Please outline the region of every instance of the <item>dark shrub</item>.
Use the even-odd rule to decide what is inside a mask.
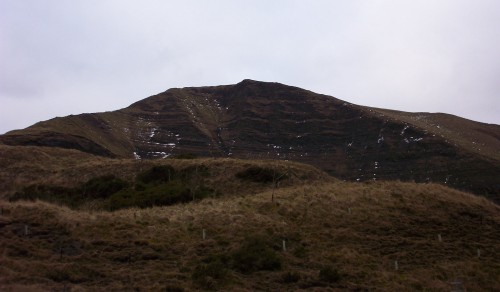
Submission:
[[[91,179],[82,185],[80,188],[83,194],[88,197],[93,198],[106,198],[119,191],[129,186],[129,184],[125,181],[112,175],[107,175],[98,177]]]
[[[319,279],[322,281],[330,283],[335,283],[339,281],[341,277],[341,276],[337,269],[331,266],[328,266],[321,269],[319,275]]]
[[[282,279],[284,283],[295,283],[299,281],[300,279],[300,275],[298,273],[294,272],[287,272],[283,274]]]
[[[201,186],[196,188],[192,191],[194,194],[194,198],[195,200],[199,200],[205,198],[215,196],[213,195],[217,196],[219,194],[213,189],[205,186]]]
[[[273,182],[273,178],[277,177],[278,176],[276,172],[272,169],[268,168],[264,168],[255,166],[253,166],[237,173],[236,177],[240,179],[263,183]]]
[[[160,166],[154,166],[150,169],[144,172],[140,173],[137,177],[137,181],[148,184],[149,183],[161,183],[168,182],[173,179],[174,175],[175,175],[175,171],[173,167],[169,165],[162,165]]]
[[[299,246],[293,250],[293,255],[299,258],[306,258],[308,253],[308,252],[305,246],[303,245],[301,245]]]
[[[186,290],[180,286],[178,286],[174,284],[167,284],[167,286],[166,286],[164,291],[167,292],[183,292]]]
[[[193,165],[185,168],[184,168],[178,172],[176,177],[186,182],[191,182],[194,180],[198,180],[198,184],[203,182],[203,178],[208,176],[209,174],[209,169],[207,166],[203,165]]]
[[[192,279],[195,284],[205,289],[215,290],[224,283],[227,277],[228,271],[224,264],[220,260],[216,260],[208,263],[202,263],[197,266],[194,270],[192,274]]]
[[[148,186],[143,183],[139,182],[134,186],[134,189],[137,191],[144,191],[147,187]]]
[[[79,205],[82,201],[82,196],[73,189],[64,187],[40,184],[36,184],[23,188],[23,190],[14,194],[14,195],[9,198],[10,201],[25,200],[30,200],[32,201],[38,199],[54,203],[62,204],[67,205],[71,207],[75,207]]]
[[[138,192],[133,190],[133,189],[128,188],[114,194],[110,197],[108,201],[107,208],[110,210],[116,210],[136,206],[136,202],[137,198],[136,197]]]
[[[47,269],[46,273],[46,277],[56,282],[61,282],[80,283],[89,281],[91,279],[95,280],[101,278],[103,275],[97,271],[94,270],[86,266],[78,264],[71,264],[63,268],[61,267],[56,267],[49,269]]]
[[[232,266],[241,272],[246,273],[250,273],[262,270],[277,270],[281,269],[282,263],[281,259],[277,254],[270,246],[271,246],[266,240],[259,236],[256,237],[248,238],[242,243],[241,247],[232,254]]]
[[[178,203],[188,202],[192,200],[192,194],[190,189],[186,187],[179,181],[172,181],[168,183],[159,185],[150,185],[142,186],[140,190],[129,188],[116,193],[111,196],[109,202],[109,209],[114,210],[131,207],[138,207],[143,208],[155,206],[170,205]]]

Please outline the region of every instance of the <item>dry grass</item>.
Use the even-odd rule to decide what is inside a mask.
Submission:
[[[450,290],[452,281],[458,280],[470,291],[500,291],[500,207],[484,199],[433,184],[424,185],[405,183],[377,183],[363,184],[335,182],[321,183],[317,182],[280,188],[277,192],[275,201],[271,202],[271,189],[264,189],[252,196],[240,188],[233,189],[232,195],[216,199],[208,199],[195,203],[147,209],[130,209],[113,212],[77,211],[40,202],[1,202],[3,211],[0,221],[2,231],[0,277],[0,290],[61,289],[68,287],[75,291],[97,290],[188,291],[210,288],[227,291],[340,290],[383,290],[390,291],[413,290]],[[194,271],[213,260],[234,254],[248,237],[263,237],[282,261],[282,270],[241,273],[228,264],[225,276],[221,279],[207,278],[200,282],[192,279]],[[320,278],[320,271],[328,267],[338,273],[338,278]],[[286,240],[287,251],[282,251],[282,240]],[[24,234],[25,225],[29,226],[29,235]],[[396,259],[399,265],[398,271],[393,267]],[[202,239],[203,228],[207,239]],[[479,247],[482,256],[476,256]],[[298,277],[286,277],[287,273]]]

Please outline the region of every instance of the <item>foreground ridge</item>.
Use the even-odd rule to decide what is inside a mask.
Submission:
[[[500,239],[500,210],[498,206],[484,199],[433,184],[424,184],[375,182],[364,184],[332,182],[299,185],[278,189],[271,203],[271,188],[253,195],[209,198],[196,203],[146,209],[130,209],[113,212],[77,211],[40,202],[1,202],[2,254],[0,289],[7,290],[101,289],[124,290],[128,289],[182,291],[213,290],[295,290],[299,289],[346,290],[448,290],[458,285],[467,290],[495,291],[500,289],[499,251],[497,247]]]

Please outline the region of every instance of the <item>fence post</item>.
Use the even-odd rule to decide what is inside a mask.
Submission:
[[[282,240],[282,243],[283,251],[286,252],[286,241],[284,240]]]

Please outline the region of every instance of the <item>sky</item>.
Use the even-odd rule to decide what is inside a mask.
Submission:
[[[39,121],[72,114],[118,110],[134,102],[174,87],[234,84],[246,79],[284,83],[335,97],[356,104],[415,112],[445,112],[482,122],[500,124],[500,1],[492,0],[223,0],[198,1],[140,0],[0,0],[0,133],[27,127]]]

